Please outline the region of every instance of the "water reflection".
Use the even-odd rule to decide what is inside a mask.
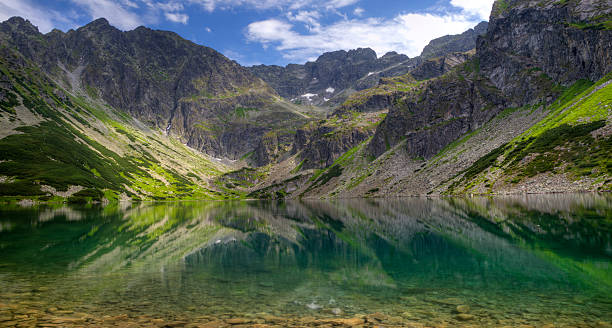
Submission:
[[[112,314],[128,313],[187,318],[226,315],[254,316],[263,313],[280,316],[350,317],[379,311],[399,326],[404,321],[438,324],[476,323],[483,325],[554,324],[561,325],[593,324],[612,321],[612,197],[605,195],[562,195],[479,198],[258,202],[193,202],[124,204],[101,207],[61,207],[3,208],[0,213],[0,289],[6,291],[2,296],[11,302],[36,301],[48,306],[55,304],[87,313]]]

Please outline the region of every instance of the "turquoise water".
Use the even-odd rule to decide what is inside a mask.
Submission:
[[[59,322],[63,325],[110,325],[108,317],[122,316],[122,321],[148,323],[178,321],[185,323],[226,322],[229,318],[241,318],[246,322],[266,324],[272,319],[283,326],[316,324],[314,320],[336,318],[364,318],[370,324],[376,320],[386,326],[426,325],[535,326],[609,326],[612,320],[612,196],[583,194],[484,198],[305,201],[268,202],[264,201],[147,203],[81,207],[64,206],[0,207],[0,326]]]

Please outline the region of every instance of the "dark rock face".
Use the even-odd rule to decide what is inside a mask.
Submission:
[[[526,70],[537,71],[537,75],[567,86],[580,78],[596,81],[612,70],[612,30],[580,27],[595,24],[594,17],[610,17],[612,12],[610,4],[583,1],[564,4],[551,4],[546,7],[530,6],[526,1],[512,1],[502,7],[499,1],[495,3],[488,34],[479,40],[477,47],[478,56],[483,73],[518,106],[540,100],[542,91],[537,79],[531,78],[525,82]]]
[[[472,29],[470,29],[461,34],[444,36],[433,40],[424,48],[420,56],[423,60],[442,56],[454,52],[465,52],[474,48],[478,37],[485,34],[487,32],[488,22],[483,21],[477,25]]]
[[[390,52],[379,58],[378,70],[374,72],[370,72],[356,81],[353,89],[358,91],[374,87],[378,84],[381,78],[399,76],[404,75],[410,72],[422,62],[421,58],[417,57],[409,59],[407,56],[399,54],[395,52]]]
[[[300,152],[300,158],[303,162],[302,168],[306,169],[327,167],[333,164],[335,160],[347,151],[373,135],[375,130],[364,127],[346,128],[339,128],[319,125],[315,127],[306,127],[297,131],[295,140],[292,151],[295,153]]]
[[[272,162],[278,162],[284,159],[284,157],[290,154],[291,146],[296,134],[282,131],[272,131],[265,134],[255,147],[253,155],[250,160],[252,164],[259,167],[264,166]]]
[[[451,53],[444,56],[426,60],[420,63],[417,67],[412,69],[409,73],[401,76],[390,78],[381,78],[378,82],[376,87],[361,91],[354,94],[341,106],[336,109],[333,114],[338,115],[346,114],[352,112],[374,112],[388,109],[396,105],[408,92],[406,90],[412,88],[422,81],[438,77],[447,73],[456,67],[465,63],[473,56],[474,51],[463,53]]]
[[[430,59],[424,61],[409,73],[417,80],[425,80],[440,76],[448,72],[453,68],[465,62],[471,58],[473,54],[467,53],[451,53],[443,55],[443,56]]]
[[[459,66],[451,73],[426,83],[418,90],[406,93],[390,107],[389,114],[379,127],[368,148],[371,154],[378,156],[405,138],[408,151],[412,156],[430,158],[434,156],[444,147],[462,135],[477,128],[504,108],[551,102],[558,94],[554,85],[561,84],[568,85],[581,78],[596,81],[612,70],[612,31],[604,29],[593,29],[576,27],[592,24],[588,17],[596,17],[594,7],[598,7],[600,16],[610,17],[610,4],[603,6],[584,2],[567,4],[553,3],[543,6],[517,1],[496,1],[486,36],[478,39],[476,53],[472,59]]]
[[[366,98],[364,102],[358,104],[347,106],[349,105],[344,105],[338,108],[334,113],[339,114],[346,112],[352,111],[357,112],[371,112],[389,109],[401,95],[396,92],[392,92],[385,94],[374,94]]]
[[[183,39],[173,32],[157,31],[142,27],[127,32],[123,32],[109,25],[105,19],[99,19],[81,28],[64,33],[56,30],[44,35],[29,23],[20,18],[13,18],[0,25],[2,43],[13,45],[24,55],[38,64],[49,74],[64,82],[68,88],[85,93],[94,98],[99,97],[112,106],[126,111],[147,124],[179,137],[189,145],[212,155],[234,158],[253,149],[253,144],[267,130],[237,118],[235,114],[238,108],[260,109],[272,103],[278,98],[277,94],[262,81],[244,68],[210,48],[198,45]]]
[[[431,158],[445,146],[467,132],[476,129],[494,116],[503,108],[504,100],[501,96],[500,92],[484,79],[481,79],[475,75],[462,79],[457,78],[457,72],[426,83],[418,91],[402,95],[398,95],[385,120],[381,123],[368,147],[371,154],[375,156],[380,155],[401,141],[405,139],[409,154],[415,157]]]

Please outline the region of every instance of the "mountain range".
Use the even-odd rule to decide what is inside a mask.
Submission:
[[[379,57],[371,48],[331,52],[303,65],[243,67],[214,50],[188,41],[174,33],[141,27],[123,33],[101,18],[75,30],[41,33],[29,22],[16,16],[0,24],[0,196],[4,200],[66,201],[77,202],[127,200],[266,198],[314,198],[589,191],[609,191],[612,186],[612,85],[612,7],[607,0],[581,1],[554,1],[496,0],[489,23],[484,22],[461,34],[432,40],[419,57],[412,58],[392,52]]]
[[[379,58],[374,50],[361,48],[348,51],[342,50],[323,54],[316,61],[307,63],[303,65],[291,64],[284,67],[261,65],[249,67],[250,71],[270,85],[283,97],[299,104],[316,105],[334,107],[343,103],[353,92],[375,87],[381,78],[399,76],[408,73],[429,60],[446,56],[453,53],[465,52],[474,49],[477,37],[485,33],[489,22],[482,22],[473,28],[459,35],[451,35],[432,40],[424,49],[421,55],[413,58],[394,52],[389,52]],[[426,69],[421,76],[429,78],[444,73],[444,66],[438,61],[430,61],[428,65],[422,65]]]

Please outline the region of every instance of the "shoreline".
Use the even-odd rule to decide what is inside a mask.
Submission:
[[[350,200],[359,199],[412,199],[416,198],[429,199],[460,198],[487,197],[522,196],[541,195],[560,195],[583,194],[596,194],[605,195],[612,194],[612,190],[585,190],[581,191],[563,191],[541,192],[529,192],[515,193],[511,192],[497,193],[477,193],[455,194],[418,194],[392,195],[369,197],[343,197],[321,198],[307,197],[297,198],[259,199],[255,198],[219,199],[187,199],[165,200],[121,200],[101,202],[73,203],[66,200],[62,201],[40,201],[29,198],[19,198],[19,196],[10,196],[10,199],[0,197],[0,205],[19,205],[22,207],[29,207],[37,205],[103,205],[116,204],[165,203],[188,202],[224,202],[247,201],[282,201],[286,200],[297,201],[301,200],[310,201]]]

